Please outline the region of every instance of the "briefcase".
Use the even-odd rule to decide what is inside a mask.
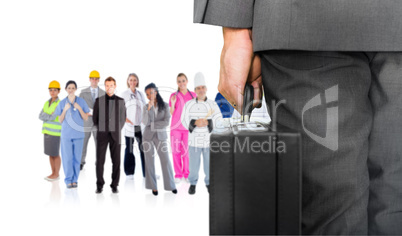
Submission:
[[[242,122],[222,131],[212,133],[210,139],[210,235],[294,235],[301,234],[301,135],[295,131],[279,125],[268,125],[260,123]]]

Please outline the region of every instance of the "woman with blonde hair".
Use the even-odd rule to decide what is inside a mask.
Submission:
[[[145,165],[144,154],[142,146],[142,140],[141,125],[143,108],[146,104],[145,95],[138,89],[139,85],[139,79],[136,73],[130,73],[127,79],[127,85],[128,89],[122,93],[121,97],[124,99],[126,107],[126,113],[127,115],[125,124],[123,130],[125,137],[126,146],[125,150],[124,163],[124,170],[127,177],[132,178],[135,172],[135,168],[136,164],[135,157],[133,151],[134,137],[137,141],[141,158],[142,170],[143,177],[145,177]]]

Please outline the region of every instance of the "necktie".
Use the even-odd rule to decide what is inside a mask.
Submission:
[[[96,94],[94,90],[92,90],[92,98],[93,102],[95,102],[96,96]]]

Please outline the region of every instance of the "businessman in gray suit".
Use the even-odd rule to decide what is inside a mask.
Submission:
[[[280,106],[270,106],[269,113],[276,109],[278,123],[302,132],[303,138],[302,234],[402,234],[402,147],[400,143],[402,133],[402,1],[390,0],[194,0],[194,22],[222,26],[224,41],[221,57],[221,66],[218,90],[239,112],[242,107],[242,92],[246,82],[251,83],[256,90],[254,106],[258,106],[263,86],[267,104],[274,100]]]
[[[91,110],[92,112],[96,98],[100,97],[104,95],[105,95],[105,91],[101,89],[98,85],[100,77],[98,72],[96,71],[91,71],[89,79],[90,83],[89,87],[82,90],[79,96],[85,100],[88,106]],[[84,123],[85,134],[83,147],[82,154],[80,169],[82,170],[85,163],[87,151],[88,142],[90,138],[92,133],[95,143],[95,147],[96,145],[96,136],[97,132],[95,127],[94,126],[92,117],[92,113],[91,111],[91,115]]]

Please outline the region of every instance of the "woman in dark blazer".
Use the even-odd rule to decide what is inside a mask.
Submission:
[[[170,116],[171,117],[168,104],[164,102],[162,98],[159,94],[158,89],[153,82],[145,87],[145,90],[149,103],[145,105],[143,110],[142,121],[145,126],[143,137],[143,147],[145,155],[145,170],[146,188],[151,189],[154,196],[158,195],[156,178],[155,174],[154,153],[154,148],[155,148],[161,161],[161,165],[165,190],[172,191],[175,195],[177,192],[173,176],[173,170],[170,162],[168,148],[169,146],[167,141],[168,137],[166,129],[169,125]]]

